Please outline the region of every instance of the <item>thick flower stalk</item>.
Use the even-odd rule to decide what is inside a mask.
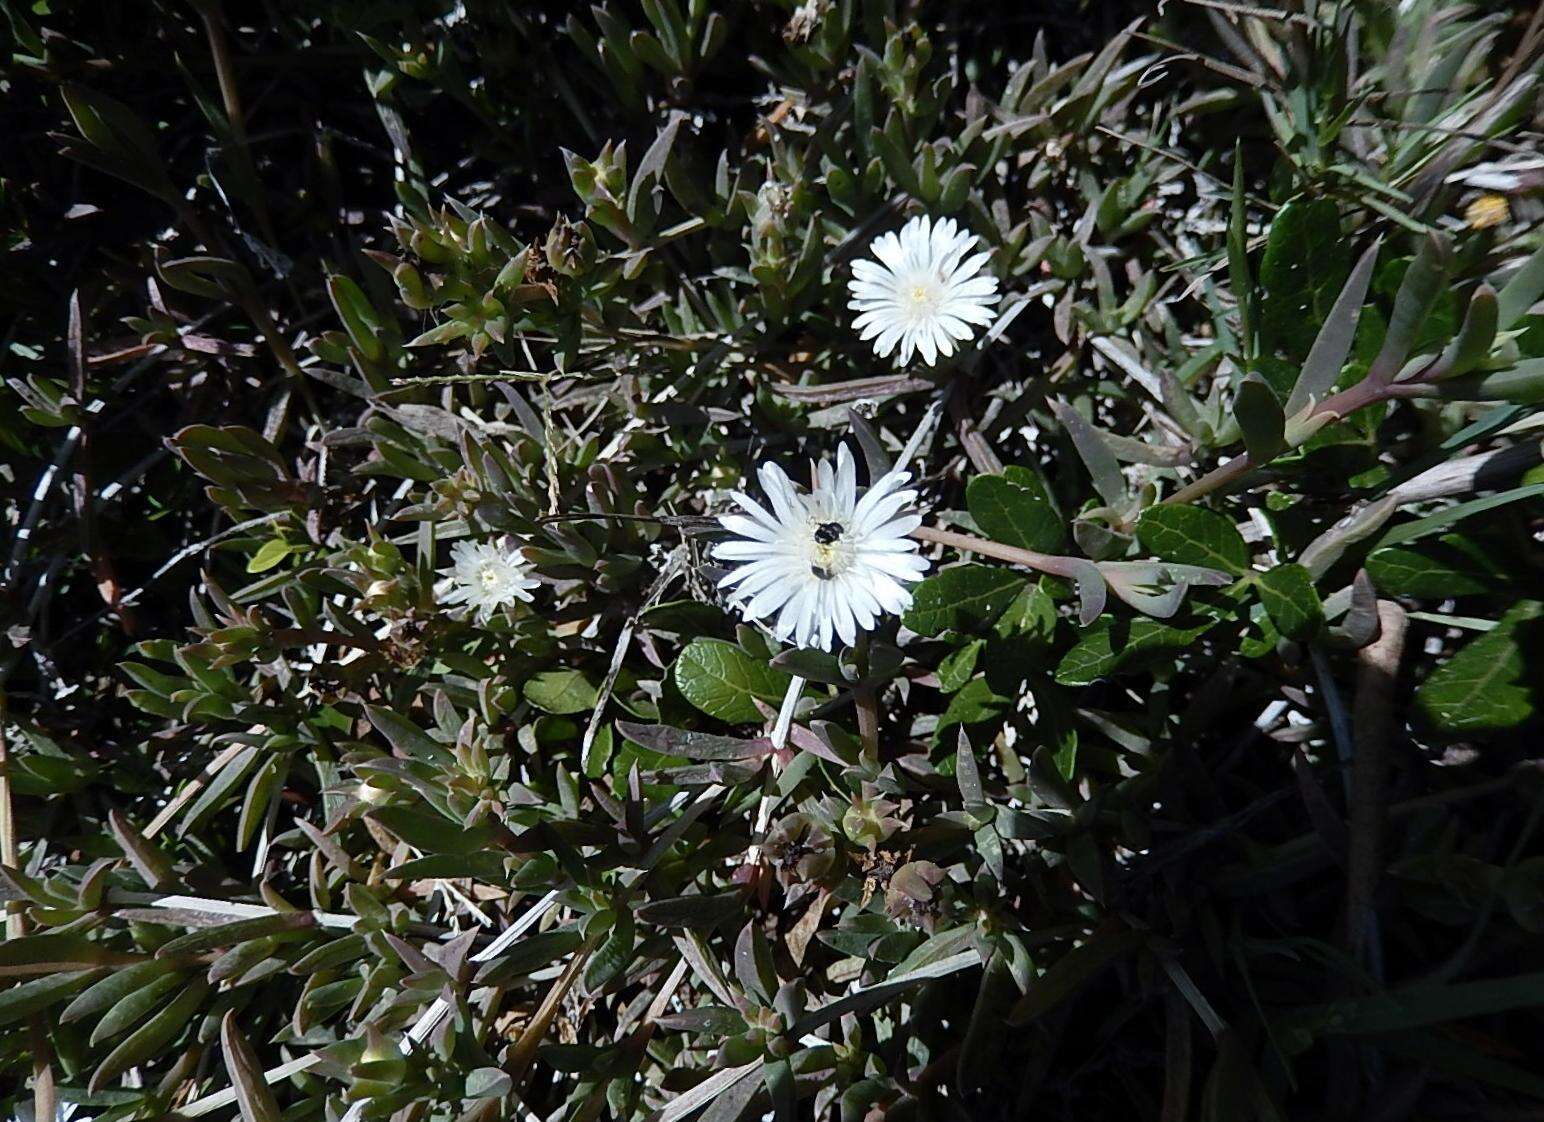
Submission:
[[[916,492],[905,487],[910,474],[890,471],[858,497],[854,459],[846,446],[840,447],[834,469],[828,460],[812,466],[813,486],[808,492],[799,490],[777,464],[765,463],[757,471],[768,507],[740,491],[732,496],[743,512],[721,515],[720,522],[735,538],[715,546],[712,555],[735,565],[719,584],[747,620],[768,622],[777,639],[829,651],[837,637],[851,646],[860,633],[872,630],[883,615],[903,612],[912,602],[908,585],[919,580],[929,567],[910,533],[921,525]]]

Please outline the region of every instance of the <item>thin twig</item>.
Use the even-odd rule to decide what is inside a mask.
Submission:
[[[597,696],[591,715],[581,742],[581,769],[588,775],[593,746],[605,709],[630,647],[635,629],[641,615],[652,607],[684,567],[687,559],[687,548],[683,543],[673,550],[639,606],[628,618],[617,640],[611,663]]]
[[[13,795],[11,786],[7,734],[8,713],[4,685],[0,681],[0,864],[16,869],[20,865],[18,840],[14,815]],[[7,940],[19,938],[25,933],[25,921],[20,903],[8,901],[5,905]]]

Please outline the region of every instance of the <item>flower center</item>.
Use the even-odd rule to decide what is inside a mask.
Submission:
[[[813,526],[809,548],[809,557],[811,572],[820,579],[827,580],[832,579],[848,568],[852,563],[854,551],[850,542],[845,541],[846,527],[835,521],[826,521]]]
[[[491,564],[485,564],[479,569],[478,578],[484,590],[491,591],[499,584],[500,579],[499,574],[495,566]]]
[[[939,286],[929,278],[916,278],[902,288],[903,301],[907,315],[914,321],[933,317],[937,312],[940,301]]]

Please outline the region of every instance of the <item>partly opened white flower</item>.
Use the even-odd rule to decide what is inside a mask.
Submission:
[[[990,255],[987,251],[964,257],[979,240],[951,219],[932,220],[926,216],[910,219],[897,234],[890,231],[876,238],[871,247],[876,260],[859,260],[854,263],[849,307],[860,313],[853,323],[864,340],[873,340],[876,355],[887,358],[899,343],[899,363],[907,363],[915,350],[931,367],[939,354],[950,356],[958,342],[971,339],[975,326],[987,326],[993,321],[998,279],[982,270]]]
[[[739,564],[719,583],[747,620],[769,620],[777,638],[830,651],[834,634],[850,646],[861,631],[871,630],[884,613],[900,613],[912,604],[908,584],[920,579],[929,563],[917,555],[918,542],[907,536],[922,523],[914,508],[917,492],[905,488],[909,474],[890,471],[858,498],[854,460],[846,446],[840,447],[834,471],[829,461],[813,466],[813,490],[800,492],[777,464],[763,464],[757,472],[771,511],[741,491],[732,494],[744,513],[722,515],[719,522],[737,538],[714,546],[713,556]]]
[[[517,599],[529,602],[533,599],[531,591],[540,583],[529,578],[526,564],[518,552],[496,545],[462,540],[452,548],[452,565],[440,571],[445,579],[436,590],[440,602],[449,605],[467,604],[473,608],[478,619],[485,622],[499,609],[512,603]]]

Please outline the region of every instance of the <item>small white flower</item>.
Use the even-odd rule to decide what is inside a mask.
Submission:
[[[462,540],[452,548],[452,566],[439,571],[445,579],[436,590],[441,603],[449,605],[467,604],[473,608],[478,619],[485,622],[499,609],[518,599],[530,602],[533,598],[531,591],[540,583],[529,578],[524,560],[514,550],[487,543],[476,543]]]
[[[813,466],[813,490],[801,493],[777,464],[764,463],[757,472],[771,511],[740,491],[731,494],[745,512],[722,515],[719,522],[737,538],[714,546],[714,557],[739,563],[719,584],[747,620],[773,619],[772,630],[778,639],[830,651],[834,634],[851,646],[861,631],[871,630],[884,613],[900,613],[912,604],[907,584],[919,580],[929,564],[916,554],[919,543],[908,536],[923,520],[913,509],[918,493],[903,486],[911,479],[908,473],[892,471],[877,481],[858,499],[854,461],[846,445],[839,448],[835,470],[827,460]]]
[[[860,312],[853,324],[864,340],[874,339],[875,354],[887,358],[899,343],[899,363],[908,363],[916,350],[929,366],[934,365],[939,354],[950,356],[958,342],[971,339],[975,325],[985,327],[993,321],[998,279],[981,271],[991,255],[987,251],[965,258],[965,254],[980,240],[950,219],[933,220],[921,215],[908,221],[898,233],[888,232],[876,238],[871,247],[876,260],[854,261],[849,308]]]

